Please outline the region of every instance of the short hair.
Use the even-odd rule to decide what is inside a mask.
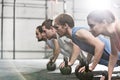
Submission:
[[[40,24],[39,27],[38,25],[36,29],[38,29],[41,34],[43,32],[42,27]]]
[[[88,14],[87,19],[87,20],[90,19],[94,20],[95,22],[102,23],[103,21],[104,20],[105,20],[109,23],[113,23],[115,21],[115,17],[111,11],[107,10],[96,10],[92,11],[92,12]]]
[[[41,25],[37,26],[36,29],[38,29],[41,34],[43,32],[42,27]],[[38,41],[45,41],[45,39],[43,39],[43,36],[40,40],[39,38]]]
[[[66,14],[62,13],[64,14],[61,14],[55,18],[55,22],[60,25],[63,25],[68,24],[69,27],[72,28],[74,27],[74,21],[72,17],[70,15]]]
[[[49,19],[45,20],[42,24],[42,26],[44,26],[48,29],[50,29],[52,25],[53,20],[52,19]]]

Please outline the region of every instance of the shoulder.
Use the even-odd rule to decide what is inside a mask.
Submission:
[[[81,30],[76,31],[75,35],[79,37],[81,36],[90,35],[92,34],[88,31],[90,30],[83,29],[79,29]]]

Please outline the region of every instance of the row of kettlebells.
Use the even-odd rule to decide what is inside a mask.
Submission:
[[[92,71],[89,70],[89,66],[88,62],[83,59],[81,59],[80,62],[80,64],[76,66],[75,73],[76,77],[80,80],[92,80],[93,79],[93,75]],[[60,70],[61,74],[66,75],[67,75],[71,74],[72,70],[71,66],[68,65],[68,58],[66,57],[64,57],[65,66],[62,68],[60,68]],[[52,71],[54,71],[56,68],[56,64],[52,62],[52,59],[50,59],[50,61],[47,65],[47,70]],[[85,66],[85,71],[83,72],[79,72],[79,69],[84,66]]]

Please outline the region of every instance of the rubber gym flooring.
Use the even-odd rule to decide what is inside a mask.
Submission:
[[[46,65],[49,60],[47,59],[40,59],[36,60],[0,60],[0,80],[80,80],[78,79],[77,79],[74,73],[75,66],[79,63],[76,60],[75,64],[72,67],[72,74],[70,75],[62,75],[60,72],[58,67],[59,65],[63,60],[59,59],[56,61],[57,69],[54,71],[47,71],[46,69]],[[102,71],[107,70],[107,67],[100,65],[98,65],[95,70],[96,71]],[[120,71],[120,66],[118,67],[117,68],[116,66],[115,71]],[[98,78],[94,78],[94,80],[98,80]],[[116,79],[113,80],[120,80],[120,78]],[[116,74],[115,75],[116,77]]]

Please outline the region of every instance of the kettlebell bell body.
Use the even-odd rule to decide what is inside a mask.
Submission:
[[[80,80],[93,80],[93,75],[92,71],[89,70],[89,65],[83,60],[82,59],[80,64],[76,66],[75,73],[76,77]],[[79,69],[84,66],[85,66],[85,71],[83,72],[79,72]]]
[[[66,67],[60,68],[60,72],[64,75],[68,75],[71,74],[72,71],[71,66],[64,66]]]
[[[68,58],[66,57],[64,57],[65,66],[62,68],[60,68],[60,70],[61,74],[66,75],[67,75],[71,74],[72,70],[71,66],[68,65]]]
[[[56,64],[52,62],[49,62],[47,65],[47,70],[52,71],[54,71],[56,68]]]

